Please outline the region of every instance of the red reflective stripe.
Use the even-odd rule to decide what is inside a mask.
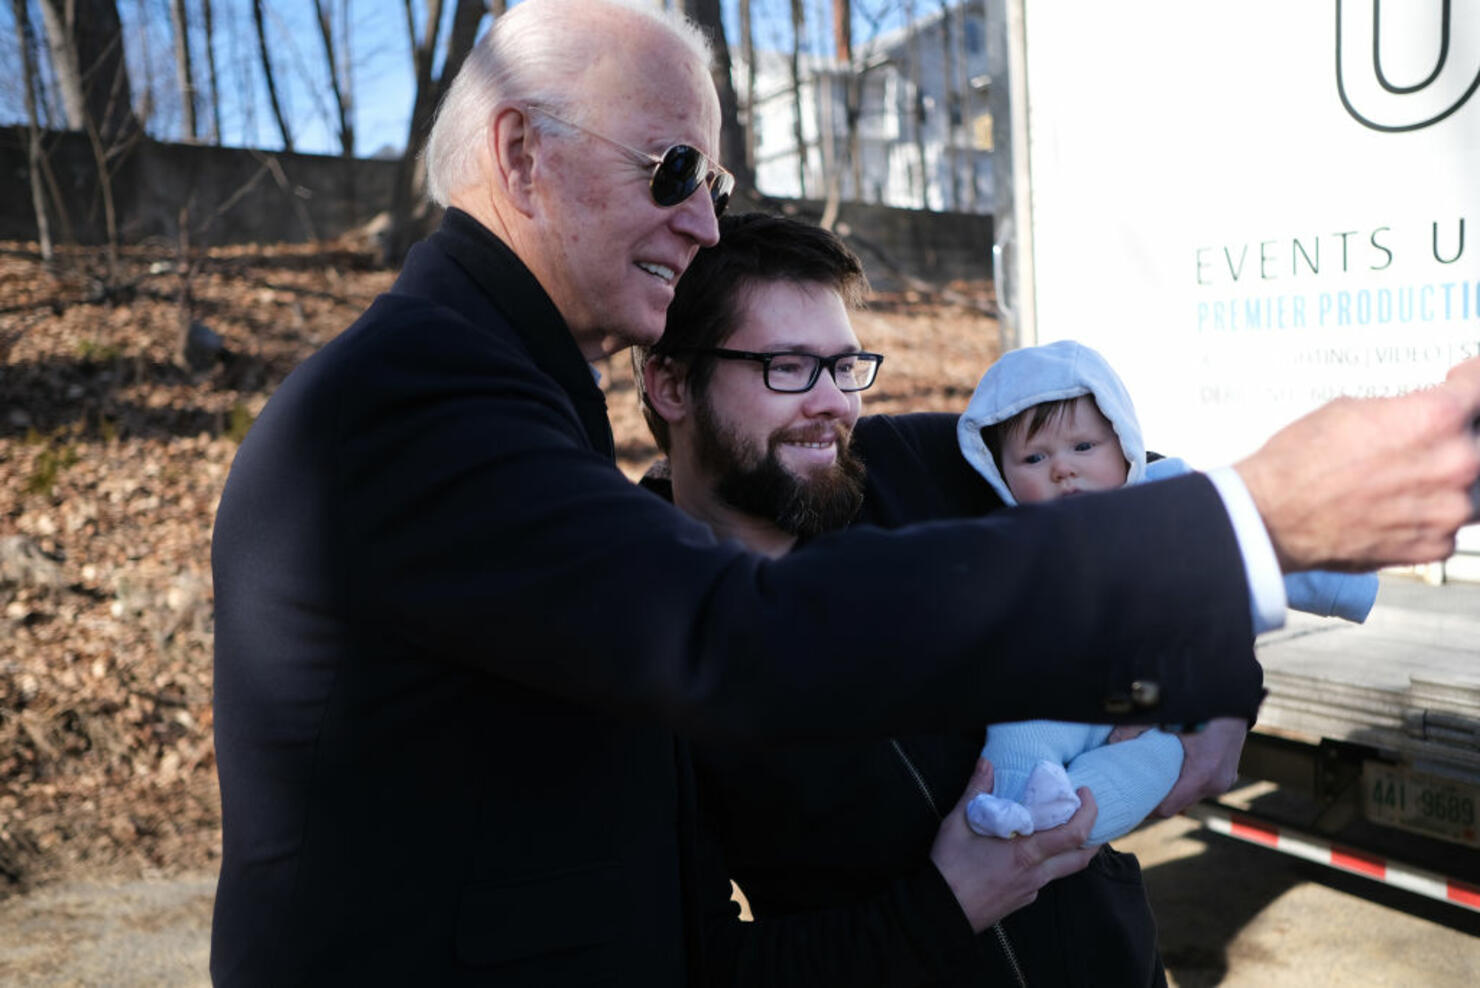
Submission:
[[[1451,900],[1480,910],[1480,888],[1451,879],[1447,883],[1447,896]]]
[[[1331,849],[1331,862],[1334,866],[1384,880],[1386,876],[1386,862],[1382,858],[1350,848],[1337,847],[1333,845]]]
[[[1277,846],[1279,841],[1279,833],[1277,829],[1250,818],[1235,814],[1230,817],[1231,834],[1245,839],[1265,844],[1272,847]]]

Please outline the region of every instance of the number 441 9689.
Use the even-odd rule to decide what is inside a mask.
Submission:
[[[1365,817],[1374,822],[1473,846],[1480,847],[1480,786],[1369,760],[1363,767],[1363,801]]]

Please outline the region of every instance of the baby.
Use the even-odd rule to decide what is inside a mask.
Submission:
[[[1133,405],[1122,382],[1099,353],[1078,343],[1064,341],[1007,352],[986,372],[957,427],[962,452],[1008,504],[1034,503],[1172,476],[1191,469],[1181,460],[1161,459],[1149,463]],[[1063,824],[1080,805],[1075,789],[1086,786],[1095,794],[1099,814],[1088,842],[1104,843],[1134,829],[1165,797],[1179,776],[1184,749],[1178,736],[1152,728],[1133,739],[1107,744],[1111,726],[1031,721],[991,726],[982,752],[995,768],[994,793],[977,795],[967,806],[968,823],[979,835],[1005,837]],[[1366,618],[1378,592],[1376,575],[1315,571],[1285,577],[1286,596],[1292,608],[1359,622]]]

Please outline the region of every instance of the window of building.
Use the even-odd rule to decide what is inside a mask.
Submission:
[[[965,41],[968,54],[979,54],[983,49],[984,34],[982,22],[976,19],[968,18],[965,22]]]

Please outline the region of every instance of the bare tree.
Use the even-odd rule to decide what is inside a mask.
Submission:
[[[253,14],[260,58],[268,90],[270,103],[279,128],[285,150],[291,153],[294,149],[293,136],[279,100],[274,71],[272,65],[266,38],[265,21],[265,0],[253,0]]]
[[[684,12],[708,32],[714,53],[711,72],[719,97],[721,113],[721,146],[718,152],[722,160],[736,175],[738,186],[748,190],[754,188],[754,174],[746,157],[747,137],[740,121],[737,97],[732,80],[732,64],[728,45],[722,22],[720,0],[684,0]]]
[[[389,227],[384,249],[385,261],[391,264],[398,264],[415,238],[413,205],[421,199],[420,190],[424,184],[424,173],[420,155],[436,108],[477,37],[477,29],[488,8],[486,0],[458,0],[447,41],[440,75],[434,77],[433,71],[438,45],[443,0],[428,0],[423,29],[417,30],[412,0],[404,0],[416,85],[416,89],[406,143],[393,184]]]
[[[943,65],[942,69],[946,112],[943,123],[942,153],[945,158],[950,175],[950,209],[957,210],[961,209],[960,194],[959,155],[957,132],[964,111],[957,86],[956,51],[951,21],[951,11],[948,0],[940,0]]]
[[[130,86],[123,54],[122,31],[115,0],[41,0],[41,8],[47,31],[53,71],[59,82],[70,127],[86,132],[98,178],[106,237],[104,290],[109,291],[118,278],[118,231],[112,179],[142,131],[130,105]]]
[[[845,70],[844,84],[846,152],[852,177],[852,195],[854,199],[862,199],[862,174],[858,127],[861,110],[863,80],[867,65],[855,61],[852,21],[853,8],[850,0],[833,0],[835,44],[838,60]]]
[[[214,42],[215,38],[212,0],[202,0],[202,10],[205,35],[205,48],[208,78],[210,91],[209,104],[211,115],[210,139],[212,143],[220,144],[222,133],[219,88]]]
[[[807,194],[807,171],[808,157],[803,126],[804,114],[801,85],[800,56],[804,41],[805,19],[803,0],[790,0],[793,40],[790,56],[790,63],[793,103],[793,134],[798,156],[799,195],[804,199]]]
[[[87,131],[89,119],[105,144],[128,138],[139,127],[131,106],[131,93],[123,49],[122,29],[115,0],[39,0],[46,31],[52,69],[62,96],[69,129]]]
[[[913,0],[905,0],[906,25],[909,41],[909,88],[912,105],[910,116],[917,161],[916,173],[918,177],[920,200],[923,208],[930,209],[924,134],[926,108],[921,88],[920,73],[921,58],[919,32],[916,28]]]
[[[352,107],[352,94],[348,82],[348,57],[337,57],[331,12],[326,0],[314,0],[326,61],[330,84],[335,100],[339,125],[339,134],[342,158],[353,158],[355,140]]]
[[[744,131],[745,136],[744,159],[745,170],[750,179],[750,186],[754,187],[757,136],[755,130],[757,123],[755,108],[757,69],[753,27],[751,21],[751,0],[738,0],[739,29],[742,36],[742,55],[746,68]]]
[[[978,2],[964,0],[961,6],[962,27],[958,41],[959,47],[959,83],[961,95],[961,108],[966,144],[967,167],[970,171],[970,180],[965,184],[963,211],[975,211],[978,194],[978,182],[976,156],[977,143],[976,113],[972,81],[969,42],[973,15],[981,16],[981,27],[985,30],[986,18],[985,0]]]
[[[170,8],[174,45],[174,56],[178,86],[181,97],[185,138],[193,143],[198,137],[196,110],[196,91],[191,56],[188,20],[184,0],[171,0]]]
[[[41,131],[39,124],[35,87],[37,76],[36,67],[32,57],[32,40],[26,0],[12,0],[12,7],[21,59],[28,125],[28,173],[33,208],[37,225],[38,239],[43,259],[49,265],[53,259],[53,248],[43,186]]]
[[[832,229],[835,224],[841,197],[841,176],[836,145],[836,127],[833,120],[835,77],[842,82],[845,110],[846,153],[849,157],[854,179],[853,185],[855,199],[861,183],[857,157],[857,124],[860,76],[852,66],[853,55],[850,0],[832,0],[834,46],[836,71],[832,74],[817,77],[818,99],[823,111],[822,151],[824,164],[825,202],[820,224],[824,229]],[[823,86],[824,77],[828,85]]]

